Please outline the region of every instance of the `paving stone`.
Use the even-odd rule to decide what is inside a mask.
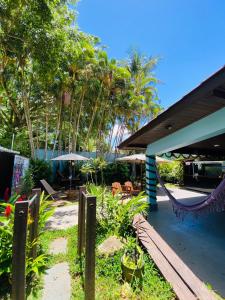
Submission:
[[[70,300],[71,294],[71,280],[69,272],[69,266],[66,262],[57,264],[48,270],[44,278],[44,291],[43,295],[42,300]]]
[[[98,246],[98,248],[99,254],[104,255],[112,255],[116,252],[123,248],[124,245],[123,244],[120,240],[120,239],[115,236],[110,236],[110,237],[106,239],[103,243]]]
[[[59,253],[65,254],[67,251],[67,239],[62,237],[58,238],[52,241],[51,245],[50,246],[50,254],[56,255],[57,254],[61,254]]]
[[[69,206],[57,207],[55,210],[54,215],[49,218],[46,224],[46,229],[51,230],[63,230],[78,224],[78,205],[67,205]]]

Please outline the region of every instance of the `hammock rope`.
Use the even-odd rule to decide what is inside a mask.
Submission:
[[[165,184],[161,178],[158,171],[156,166],[156,172],[157,178],[161,186],[171,202],[173,207],[173,210],[177,216],[190,212],[201,212],[205,211],[210,212],[218,212],[225,211],[225,180],[224,178],[221,182],[213,192],[205,197],[205,198],[198,203],[194,204],[190,204],[190,205],[182,203],[175,198],[166,187]]]

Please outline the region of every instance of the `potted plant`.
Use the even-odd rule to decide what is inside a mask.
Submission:
[[[132,283],[134,279],[142,279],[144,271],[144,254],[142,250],[138,244],[137,245],[136,239],[130,238],[127,242],[124,253],[121,259],[122,276],[124,280],[130,283]]]

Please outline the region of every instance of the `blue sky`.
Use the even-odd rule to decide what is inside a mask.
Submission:
[[[156,56],[160,58],[158,65],[155,71],[156,76],[161,82],[158,86],[158,92],[161,103],[165,108],[178,100],[189,91],[225,64],[225,0],[189,0],[81,0],[77,5],[78,13],[78,24],[81,30],[82,30],[100,37],[103,44],[107,46],[107,51],[110,57],[121,59],[126,58],[130,48],[135,47],[145,54],[151,56]]]

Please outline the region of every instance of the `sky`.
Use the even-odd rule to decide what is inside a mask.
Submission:
[[[155,75],[160,82],[157,87],[161,104],[165,109],[178,100],[225,64],[225,0],[81,0],[77,5],[78,15],[78,24],[81,30],[100,37],[102,44],[107,46],[107,52],[111,58],[122,59],[127,58],[130,49],[135,48],[142,53],[148,56],[159,57],[158,65],[154,71]]]

